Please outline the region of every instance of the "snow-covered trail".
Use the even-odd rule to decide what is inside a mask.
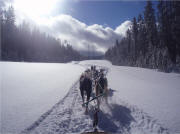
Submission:
[[[91,103],[89,113],[88,115],[84,114],[85,109],[81,107],[82,101],[79,90],[79,83],[77,80],[72,86],[66,96],[56,104],[48,111],[44,114],[34,123],[29,127],[22,132],[28,134],[41,134],[39,133],[48,134],[66,134],[75,133],[80,134],[80,133],[93,130],[92,123],[92,109],[93,103]],[[158,122],[158,121],[149,116],[149,115],[136,107],[129,104],[121,100],[117,102],[113,99],[113,95],[115,94],[115,90],[110,89],[109,94],[108,104],[102,101],[101,105],[101,109],[99,113],[99,121],[98,126],[99,130],[113,133],[132,134],[145,134],[149,133],[154,134],[164,134],[168,133],[168,130],[162,127]]]
[[[71,88],[65,97],[55,105],[53,106],[51,110],[50,110],[44,114],[34,123],[29,127],[22,132],[25,133],[51,133],[55,134],[58,133],[63,134],[67,133],[80,132],[81,129],[83,133],[83,130],[90,130],[90,127],[91,121],[89,117],[85,115],[81,105],[81,98],[79,94],[78,85],[78,80]]]

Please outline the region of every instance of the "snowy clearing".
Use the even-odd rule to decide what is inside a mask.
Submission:
[[[1,110],[2,114],[2,129],[2,133],[17,133],[29,126],[34,122],[44,113],[50,109],[55,104],[65,96],[72,85],[78,79],[80,75],[85,69],[82,67],[71,64],[65,64],[31,63],[1,62],[1,70],[2,72],[1,77],[2,81],[1,90],[2,99],[1,104],[2,102]]]
[[[78,134],[85,131],[92,131],[92,110],[93,104],[91,102],[89,115],[84,115],[84,110],[81,105],[82,101],[79,90],[79,84],[78,79],[81,72],[92,65],[96,65],[105,68],[108,72],[107,76],[110,90],[108,105],[102,102],[101,109],[99,113],[99,130],[115,133],[132,134],[174,134],[180,132],[180,120],[179,116],[180,110],[180,91],[179,87],[180,79],[180,75],[173,73],[164,73],[153,70],[133,67],[119,66],[113,66],[110,62],[102,60],[89,60],[91,61],[74,62],[67,64],[22,63],[1,63],[2,77],[2,115],[2,127],[4,132],[18,132],[35,134],[40,133],[65,134],[76,133]]]

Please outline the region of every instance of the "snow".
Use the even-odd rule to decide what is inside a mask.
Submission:
[[[5,62],[1,62],[1,72],[2,70],[1,79],[1,93],[2,97],[1,106],[2,117],[1,121],[2,133],[17,133],[29,126],[38,119],[41,115],[47,111],[55,104],[65,96],[72,85],[78,79],[80,75],[84,70],[85,68],[72,64],[63,64],[31,63],[21,63]]]
[[[139,68],[125,67],[114,67],[110,70],[112,70],[108,75],[109,80],[109,84],[111,88],[118,91],[115,98],[120,98],[125,101],[131,103],[129,104],[135,105],[142,109],[147,113],[153,117],[159,120],[161,124],[173,132],[180,131],[180,120],[179,116],[180,112],[180,85],[179,87],[180,79],[180,75],[174,74],[170,74],[158,72],[151,70]]]
[[[79,133],[92,130],[92,108],[94,105],[93,101],[89,107],[89,115],[84,115],[84,110],[81,105],[82,101],[79,90],[79,86],[78,79],[80,74],[88,67],[92,65],[97,65],[97,68],[105,68],[108,72],[107,77],[110,90],[109,93],[108,105],[103,100],[101,104],[101,109],[99,113],[99,122],[98,129],[102,131],[107,131],[115,133],[132,134],[145,134],[149,133],[154,134],[165,134],[169,133],[174,134],[180,132],[180,120],[179,116],[180,112],[180,74],[159,72],[155,70],[123,66],[114,66],[109,61],[103,60],[89,60],[80,62],[76,61],[66,64],[25,63],[1,63],[2,77],[1,90],[2,96],[2,109],[2,128],[3,132],[12,132],[10,133],[21,132],[30,134],[45,133],[61,134],[70,133]]]
[[[84,61],[80,64],[86,65],[95,63],[96,65],[108,67],[110,71],[109,72],[107,76],[109,84],[109,87],[117,91],[115,95],[114,93],[113,99],[117,102],[121,100],[122,100],[132,105],[134,105],[141,109],[148,114],[159,121],[164,127],[169,129],[169,131],[174,133],[179,132],[180,132],[180,116],[179,118],[180,110],[180,74],[172,73],[168,73],[158,72],[154,70],[139,68],[135,67],[119,66],[115,66],[110,63],[111,62],[105,61]]]

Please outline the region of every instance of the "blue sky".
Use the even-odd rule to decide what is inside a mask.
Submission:
[[[120,24],[127,20],[132,20],[133,17],[137,17],[140,13],[142,14],[144,10],[145,4],[146,6],[146,1],[101,1],[87,1],[83,0],[85,1],[69,1],[64,4],[63,7],[63,9],[60,5],[57,12],[56,11],[57,14],[61,13],[68,14],[77,19],[89,25],[96,24],[98,24],[111,27],[111,28],[115,28]],[[156,3],[155,1],[154,4]]]

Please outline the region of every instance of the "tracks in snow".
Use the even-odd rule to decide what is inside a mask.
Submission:
[[[79,134],[86,131],[93,131],[92,122],[92,104],[90,107],[89,115],[84,114],[85,109],[81,107],[82,101],[79,90],[79,80],[72,85],[72,86],[66,96],[60,101],[56,104],[48,111],[44,114],[34,123],[29,127],[25,129],[22,133],[25,134],[64,134],[77,133]],[[132,106],[122,101],[119,101],[118,104],[113,101],[113,93],[116,91],[110,90],[111,95],[109,98],[109,103],[105,105],[105,102],[102,102],[101,107],[99,114],[99,123],[98,128],[101,130],[114,133],[131,134],[137,133],[140,134],[145,134],[149,133],[154,134],[168,134],[168,131],[162,127],[158,122],[139,109],[135,106]]]
[[[51,110],[50,110],[44,114],[34,123],[28,128],[23,131],[22,133],[30,133],[41,134],[39,133],[48,134],[46,133],[51,134],[63,134],[76,132],[82,132],[85,130],[90,130],[92,127],[91,119],[86,115],[84,115],[84,110],[81,105],[82,104],[81,99],[81,97],[79,93],[79,85],[78,80],[71,88],[65,97],[59,102],[54,106],[53,106]]]

